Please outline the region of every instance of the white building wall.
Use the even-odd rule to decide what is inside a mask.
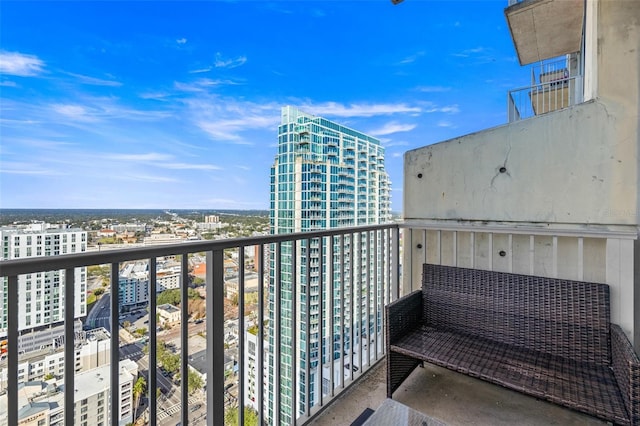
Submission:
[[[58,323],[64,320],[64,293],[65,271],[50,271],[18,276],[20,310],[18,314],[19,330],[22,331]],[[36,224],[26,228],[11,228],[7,227],[0,229],[0,244],[2,244],[2,259],[13,259],[33,257],[55,256],[65,254],[85,252],[87,236],[86,232],[78,229],[47,228],[47,224]],[[86,316],[86,268],[75,268],[74,279],[75,302],[74,317],[79,318]],[[7,278],[2,278],[0,289],[0,298],[4,303],[0,304],[0,337],[6,336],[7,318],[4,306],[7,300],[5,290],[7,283]]]

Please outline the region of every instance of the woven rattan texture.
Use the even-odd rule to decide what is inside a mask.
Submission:
[[[610,331],[609,287],[604,284],[588,283],[489,271],[425,264],[423,271],[423,289],[426,323],[435,327],[466,333],[519,347],[577,360],[605,365],[610,365]]]
[[[640,363],[627,338],[617,325],[610,325],[609,291],[607,285],[425,264],[422,291],[405,296],[387,307],[388,382],[387,387],[389,398],[417,365],[417,360],[425,361],[574,409],[622,425],[640,425]]]

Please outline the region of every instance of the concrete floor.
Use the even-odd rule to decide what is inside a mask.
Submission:
[[[586,415],[582,414],[476,379],[425,363],[425,368],[416,368],[403,384],[394,394],[393,399],[450,425],[486,425],[497,426],[506,425],[531,426],[552,425],[575,426],[603,425],[607,423]],[[310,425],[317,426],[349,425],[367,408],[375,409],[386,399],[386,364],[383,360],[361,379],[322,412]]]

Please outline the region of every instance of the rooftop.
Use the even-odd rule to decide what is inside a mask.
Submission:
[[[168,304],[163,304],[158,306],[157,308],[158,310],[162,310],[168,313],[173,313],[180,312],[179,308],[176,307],[176,306],[166,303]]]

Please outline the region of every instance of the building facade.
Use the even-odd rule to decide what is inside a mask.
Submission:
[[[288,105],[282,109],[282,120],[278,130],[278,150],[271,173],[270,231],[274,234],[310,231],[388,222],[390,218],[390,182],[384,167],[384,150],[379,140],[321,117],[314,117]],[[353,254],[354,262],[365,262],[371,242],[362,236],[354,241],[344,240],[344,255],[329,259],[327,251],[320,249],[320,241],[301,241],[294,252],[291,244],[283,244],[279,254],[282,266],[279,276],[275,275],[276,253],[272,253],[270,267],[269,302],[270,322],[281,321],[282,332],[279,346],[273,333],[269,334],[269,348],[279,348],[268,352],[268,396],[267,417],[271,423],[290,423],[314,403],[313,399],[319,396],[318,372],[322,365],[352,347],[351,336],[361,334],[354,318],[364,321],[363,313],[364,301],[356,309],[334,310],[334,328],[321,337],[318,332],[319,310],[326,309],[318,301],[333,298],[336,302],[352,294],[351,282],[355,288],[363,277],[348,277],[349,267],[340,275],[341,268],[340,259],[347,259]],[[292,398],[296,398],[298,413],[287,412],[276,403],[279,397],[282,407],[292,407]],[[279,392],[275,387],[276,363],[280,365]],[[305,401],[305,386],[311,388],[311,401]],[[330,262],[334,272],[329,278],[327,266]],[[339,327],[341,316],[345,325],[344,330]],[[276,291],[279,295],[280,306],[276,306]],[[295,271],[291,266],[294,257],[296,266]],[[341,281],[345,292],[341,294]]]
[[[64,321],[64,293],[65,271],[59,270],[18,276],[20,310],[18,316],[20,334],[31,333]],[[0,227],[0,239],[2,246],[2,260],[36,257],[42,257],[85,252],[87,244],[87,233],[79,229],[67,229],[43,223],[36,223],[23,227]],[[74,318],[86,317],[86,268],[75,268],[75,295]],[[0,285],[0,339],[6,336],[7,320],[7,278],[3,278]]]
[[[75,384],[73,424],[79,426],[104,426],[112,424],[110,408],[111,383],[110,366],[105,365],[75,375]],[[65,424],[64,417],[64,382],[57,380],[36,380],[20,383],[19,398],[19,417],[18,426],[38,426],[42,425],[61,426]],[[119,363],[119,394],[118,425],[123,426],[132,423],[134,419],[133,396],[133,386],[138,374],[138,367],[135,362],[125,359]],[[6,393],[0,396],[0,412],[7,412],[7,398]],[[6,416],[0,416],[0,426],[8,425]]]
[[[131,308],[137,306],[146,304],[149,299],[149,281],[148,262],[144,261],[132,262],[124,264],[119,274],[119,284],[118,288],[119,294],[119,303],[122,308]]]

